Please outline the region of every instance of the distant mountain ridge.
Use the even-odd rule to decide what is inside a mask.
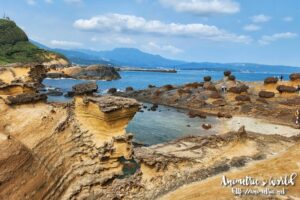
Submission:
[[[202,62],[189,62],[165,58],[159,55],[155,55],[144,52],[138,49],[132,48],[118,48],[108,51],[97,51],[82,49],[69,50],[61,49],[51,49],[52,50],[60,53],[64,55],[71,61],[74,63],[83,65],[98,64],[106,64],[114,66],[120,66],[148,68],[174,68],[184,70],[198,70],[221,71],[227,70],[238,71],[251,72],[282,73],[286,73],[286,71],[300,71],[300,68],[298,67],[275,65],[269,65],[250,63],[224,63]],[[41,48],[45,48],[50,49],[41,44],[33,42]]]

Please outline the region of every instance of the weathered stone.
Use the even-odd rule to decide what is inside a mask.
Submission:
[[[20,94],[16,96],[8,96],[7,99],[6,104],[11,105],[18,105],[30,103],[34,103],[40,101],[45,101],[47,100],[47,96],[44,94],[26,93],[28,94]]]
[[[112,94],[113,94],[117,92],[117,89],[115,88],[110,88],[107,93]]]
[[[229,92],[237,94],[241,94],[243,92],[248,92],[246,91],[250,88],[249,87],[245,85],[240,85],[242,86],[235,86],[228,89],[228,93]]]
[[[64,73],[56,72],[50,72],[46,74],[47,78],[55,79],[64,78],[70,78],[72,77]]]
[[[237,78],[233,75],[230,75],[228,78],[228,80],[233,81],[237,80],[235,79]]]
[[[133,87],[129,86],[130,87],[126,87],[125,91],[128,92],[134,91]]]
[[[267,77],[264,81],[265,84],[276,84],[278,82],[278,78],[274,77]]]
[[[285,93],[283,92],[288,93],[294,93],[298,90],[296,88],[292,86],[280,85],[279,86],[278,85],[276,89],[281,93]]]
[[[203,129],[208,130],[212,128],[212,125],[210,124],[203,124],[202,127]]]
[[[81,83],[73,86],[72,88],[72,92],[74,92],[74,95],[83,95],[85,94],[90,95],[94,93],[95,92],[97,92],[98,88],[98,84],[97,86],[96,82],[84,82],[86,83]]]
[[[271,98],[275,96],[275,93],[274,92],[264,91],[260,91],[259,93],[259,97],[264,98]]]
[[[250,101],[250,97],[247,95],[239,95],[235,97],[235,100],[240,101]]]
[[[202,79],[206,82],[212,81],[211,80],[211,76],[206,76]]]
[[[294,73],[289,76],[289,77],[291,81],[293,81],[300,80],[300,73]]]
[[[227,70],[229,71],[224,71],[224,76],[228,77],[229,76],[231,75],[231,71]]]

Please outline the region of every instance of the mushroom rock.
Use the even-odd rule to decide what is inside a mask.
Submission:
[[[264,80],[264,84],[276,84],[278,82],[278,78],[274,77],[269,77]]]
[[[281,93],[294,93],[298,90],[296,88],[292,86],[280,85],[275,88]]]
[[[235,97],[235,100],[238,101],[250,101],[250,97],[247,95],[239,95]]]
[[[206,76],[202,79],[206,82],[212,81],[211,80],[211,76]]]
[[[248,91],[249,87],[245,85],[240,85],[242,86],[234,86],[228,89],[228,92],[235,93],[236,94],[240,94],[244,92],[246,93]]]
[[[300,83],[300,73],[294,73],[289,76],[289,77],[291,81],[299,81]]]
[[[275,93],[274,92],[264,91],[260,91],[258,95],[260,96],[258,97],[265,98],[271,98],[275,96]]]
[[[224,71],[224,76],[229,77],[231,75],[231,71],[227,70],[229,71]]]
[[[130,87],[126,87],[125,91],[128,92],[134,91],[133,87],[129,86]]]

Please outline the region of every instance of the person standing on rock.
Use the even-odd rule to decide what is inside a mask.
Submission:
[[[283,77],[284,79],[283,75],[280,75],[280,81],[283,81]]]

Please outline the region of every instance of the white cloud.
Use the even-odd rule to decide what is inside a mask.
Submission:
[[[285,18],[284,16],[283,21],[288,22],[294,21],[293,20],[293,18],[289,16],[286,17]]]
[[[298,34],[289,32],[285,32],[283,33],[278,33],[271,35],[266,35],[262,37],[259,41],[260,44],[263,45],[267,45],[273,42],[280,40],[286,39],[290,39],[294,38],[298,36]]]
[[[202,24],[188,24],[170,23],[166,23],[156,20],[147,20],[141,17],[131,15],[113,14],[109,14],[105,15],[102,15],[90,18],[91,19],[80,19],[74,22],[74,27],[83,30],[90,31],[108,33],[106,32],[119,33],[126,33],[149,34],[171,36],[176,36],[195,37],[203,39],[208,39],[216,41],[227,41],[243,43],[248,43],[252,40],[249,36],[239,35],[233,34],[218,28],[219,27]]]
[[[271,17],[263,14],[259,14],[259,15],[252,16],[251,19],[253,22],[254,23],[262,23],[267,22],[271,20]]]
[[[178,12],[186,12],[198,15],[205,15],[224,14],[232,14],[236,13],[240,11],[240,7],[238,3],[236,1],[232,0],[160,0],[161,3],[166,6],[171,7],[177,11]]]
[[[251,32],[260,30],[262,28],[260,26],[253,24],[250,24],[246,25],[242,28],[246,31],[247,31]]]
[[[147,51],[154,52],[160,52],[174,54],[174,55],[183,52],[183,50],[176,47],[172,45],[160,45],[154,42],[149,42],[145,47],[144,45],[144,49]]]
[[[49,43],[54,47],[64,47],[68,48],[73,47],[77,47],[82,46],[82,43],[71,41],[55,40],[53,40]]]

